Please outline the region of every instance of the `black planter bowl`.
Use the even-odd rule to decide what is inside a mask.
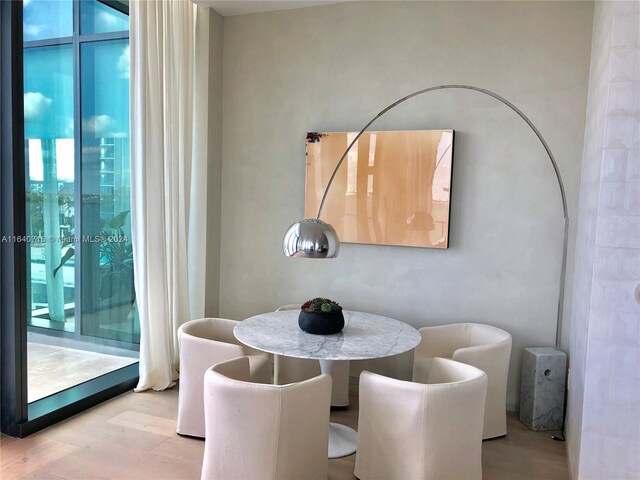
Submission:
[[[319,335],[328,335],[340,333],[344,327],[344,318],[342,310],[327,312],[307,312],[301,309],[299,316],[298,323],[300,328],[307,333]]]

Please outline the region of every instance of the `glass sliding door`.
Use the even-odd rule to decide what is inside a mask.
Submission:
[[[82,238],[96,238],[100,241],[82,243],[82,330],[86,335],[128,342],[139,343],[139,329],[136,317],[130,218],[129,106],[129,45],[128,38],[108,41],[85,43],[81,46],[82,136]]]
[[[130,375],[138,359],[139,325],[136,313],[130,219],[129,108],[129,27],[126,4],[104,3],[94,0],[33,0],[23,3],[24,76],[25,208],[27,238],[26,297],[28,402],[35,404],[62,395],[79,385],[85,390],[93,379],[126,370]]]

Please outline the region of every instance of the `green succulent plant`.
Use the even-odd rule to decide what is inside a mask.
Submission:
[[[335,311],[341,311],[342,307],[338,303],[326,298],[319,297],[306,301],[301,307],[301,309],[306,312],[312,313],[316,312],[329,313]]]

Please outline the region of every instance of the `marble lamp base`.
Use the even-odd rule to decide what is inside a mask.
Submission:
[[[522,361],[522,377],[520,401],[520,412],[519,416],[520,422],[534,431],[559,430],[563,429],[563,423],[567,357],[565,353],[552,347],[525,348]]]

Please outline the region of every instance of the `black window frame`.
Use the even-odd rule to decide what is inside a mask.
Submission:
[[[74,45],[74,94],[78,100],[74,106],[74,144],[80,146],[80,49],[83,42],[129,38],[129,32],[114,32],[85,35],[80,35],[80,1],[73,0],[73,37],[23,42],[23,3],[18,1],[0,2],[1,67],[0,72],[0,110],[2,121],[0,135],[0,241],[0,276],[0,398],[1,404],[0,429],[4,434],[21,438],[85,410],[110,398],[132,389],[138,382],[138,362],[108,373],[28,404],[27,379],[27,244],[16,240],[26,237],[26,184],[25,177],[23,48],[58,45],[67,43]],[[128,2],[112,0],[97,0],[123,13],[128,14]],[[76,148],[76,167],[79,172],[80,149]],[[76,188],[76,201],[79,206],[81,188]]]

